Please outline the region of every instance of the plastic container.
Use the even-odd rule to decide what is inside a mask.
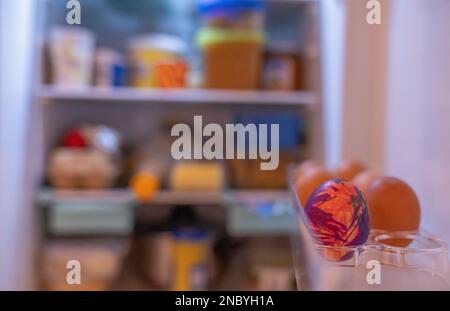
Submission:
[[[71,235],[83,236],[96,235],[126,235],[132,232],[134,223],[133,219],[134,213],[132,202],[95,202],[95,200],[82,202],[77,200],[71,201],[57,201],[50,205],[48,211],[48,232],[54,235],[62,235],[66,236]]]
[[[264,1],[258,0],[199,0],[199,10],[205,27],[228,29],[233,29],[254,30],[258,31],[263,29],[264,25],[265,9]]]
[[[188,64],[184,61],[177,60],[171,61],[161,62],[157,64],[155,68],[156,81],[156,86],[160,88],[186,88],[188,85],[188,75],[189,69]]]
[[[182,54],[186,51],[187,47],[184,41],[175,36],[163,34],[149,34],[136,37],[131,40],[129,46],[129,53],[132,70],[132,85],[136,87],[158,87],[156,71],[157,65],[176,62],[181,60]]]
[[[296,230],[293,237],[295,269],[298,290],[368,290],[372,291],[393,290],[450,290],[448,267],[448,248],[447,243],[439,238],[422,231],[416,232],[386,232],[372,231],[369,240],[364,245],[355,247],[337,247],[320,245],[314,240],[307,227],[308,220],[296,194],[295,188],[291,182],[292,201],[297,220]],[[408,247],[395,247],[387,245],[386,241],[392,239],[402,239],[411,241]],[[334,256],[338,253],[346,256],[344,260],[338,261],[331,259],[344,256]]]
[[[259,196],[250,200],[247,198],[241,199],[230,194],[225,196],[226,210],[226,226],[228,234],[235,237],[243,237],[256,235],[261,236],[267,235],[282,236],[290,233],[294,224],[292,211],[289,205],[288,199],[279,197],[268,190],[267,193],[269,197]],[[278,197],[270,198],[271,195]]]
[[[111,157],[103,152],[95,149],[58,148],[51,152],[48,165],[47,175],[52,186],[59,189],[102,189],[107,188],[113,185],[119,173],[117,166]]]
[[[162,231],[160,232],[154,232],[144,235],[141,240],[141,267],[145,276],[156,285],[159,290],[169,290],[172,281],[173,263],[173,257],[174,241],[172,233],[168,231]]]
[[[299,89],[303,83],[301,81],[303,74],[301,71],[301,63],[299,55],[299,48],[296,48],[296,43],[286,42],[282,42],[277,44],[273,44],[266,50],[264,60],[263,87],[266,89],[270,90],[291,91]]]
[[[59,87],[65,87],[76,88],[89,86],[92,82],[93,78],[95,51],[95,36],[90,30],[79,27],[70,27],[54,26],[50,31],[48,44],[50,60],[52,69],[51,74],[53,84]]]
[[[197,40],[203,52],[204,78],[204,85],[206,88],[227,89],[256,89],[260,86],[264,37],[263,33],[251,31],[232,31],[213,29],[203,29],[198,34]]]
[[[105,88],[116,87],[125,85],[125,80],[126,70],[124,57],[118,52],[114,50],[107,48],[100,48],[96,50],[95,59],[95,86]]]
[[[181,228],[172,231],[174,239],[173,250],[173,261],[174,265],[173,269],[174,273],[173,277],[171,290],[178,291],[190,291],[207,290],[210,284],[211,278],[211,237],[207,231],[197,228]]]
[[[197,161],[193,162],[187,161],[183,161],[174,164],[170,171],[169,184],[170,189],[177,191],[219,191],[223,189],[225,185],[225,173],[223,165],[219,162],[215,162]]]

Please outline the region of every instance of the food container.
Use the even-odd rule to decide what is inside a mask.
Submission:
[[[120,203],[92,202],[63,201],[53,204],[49,209],[48,227],[49,233],[56,235],[90,235],[95,234],[108,235],[112,234],[117,235],[127,235],[132,231],[133,225],[133,209],[131,204]]]
[[[105,235],[124,236],[129,234],[133,231],[134,221],[133,196],[120,193],[110,193],[105,201],[104,191],[85,191],[81,197],[79,191],[63,190],[54,191],[48,190],[42,192],[40,199],[41,203],[46,206],[47,224],[48,233],[57,236],[80,236]]]
[[[206,88],[227,89],[255,89],[259,88],[262,63],[264,36],[262,32],[236,30],[202,29],[198,34],[197,41],[202,50],[203,55],[204,77],[204,85]]]
[[[100,48],[96,50],[95,61],[95,86],[102,87],[106,88],[116,86],[124,86],[126,78],[125,79],[126,71],[125,60],[123,56],[118,52],[114,50],[107,48]]]
[[[168,231],[163,231],[161,232],[154,232],[144,235],[141,240],[141,256],[142,260],[140,261],[142,270],[145,276],[155,284],[160,290],[169,290],[172,281],[173,271],[173,256],[174,242],[173,235]]]
[[[179,191],[219,191],[223,189],[225,185],[225,174],[223,165],[217,162],[215,163],[197,161],[199,162],[182,161],[184,162],[175,163],[171,170],[169,180],[169,185],[172,190]]]
[[[173,250],[173,276],[171,290],[178,291],[196,291],[207,290],[210,284],[212,277],[212,267],[211,238],[208,232],[202,229],[190,228],[181,228],[172,231],[174,239]]]
[[[299,54],[299,49],[296,49],[294,44],[287,42],[272,44],[266,51],[264,58],[263,87],[269,90],[274,90],[291,91],[299,89],[302,85],[301,64]]]
[[[155,69],[156,79],[156,86],[159,88],[186,88],[188,83],[188,72],[189,68],[186,62],[179,60],[171,61],[161,62],[157,64]]]
[[[227,233],[234,237],[259,236],[284,236],[289,235],[294,225],[292,211],[289,205],[289,197],[286,191],[272,191],[268,190],[263,192],[256,197],[240,196],[239,194],[227,193],[224,198],[226,209],[226,225]]]
[[[122,265],[122,261],[126,255],[129,247],[128,240],[124,239],[57,239],[48,241],[44,245],[42,260],[42,274],[44,285],[46,290],[59,290],[76,291],[83,290],[94,291],[107,290],[111,282],[119,275]],[[80,284],[70,284],[67,281],[67,275],[70,269],[67,263],[74,260],[78,261],[80,265]]]
[[[84,87],[89,86],[92,82],[93,78],[95,50],[95,36],[90,30],[79,27],[55,27],[51,29],[48,43],[52,70],[51,74],[53,84],[60,87]]]
[[[368,241],[364,245],[352,247],[341,247],[327,246],[318,244],[308,230],[308,219],[300,203],[293,183],[291,183],[292,201],[296,216],[296,230],[293,237],[295,267],[297,286],[298,290],[368,290],[372,291],[387,290],[449,290],[448,251],[447,243],[439,238],[421,230],[416,232],[390,232],[372,231]],[[408,247],[396,247],[388,245],[389,241],[394,239],[408,241]]]
[[[129,53],[131,68],[132,85],[136,87],[158,87],[156,71],[157,66],[161,64],[171,63],[182,60],[181,56],[187,49],[186,45],[182,40],[177,37],[165,34],[149,34],[139,36],[132,39],[129,45]]]
[[[50,182],[53,187],[61,189],[102,189],[112,186],[118,175],[118,169],[111,157],[103,152],[95,149],[56,148],[50,155],[47,174]]]
[[[199,10],[202,18],[203,24],[206,27],[227,29],[260,30],[264,28],[265,6],[264,1],[258,0],[199,0]]]
[[[207,231],[196,228],[179,228],[168,232],[155,232],[144,237],[141,244],[142,252],[142,256],[141,267],[146,277],[160,290],[188,291],[197,290],[208,290],[212,276],[212,251],[211,238]]]

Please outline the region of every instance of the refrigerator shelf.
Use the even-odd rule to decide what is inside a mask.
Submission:
[[[122,87],[106,89],[91,87],[79,89],[75,89],[61,88],[53,86],[44,86],[39,90],[38,95],[41,100],[46,104],[65,103],[69,101],[75,101],[79,103],[96,101],[107,104],[113,102],[153,104],[193,104],[260,105],[306,106],[304,107],[314,106],[317,102],[317,97],[315,93],[310,91],[294,91],[296,92],[274,91],[220,90],[192,89],[139,89],[126,87]]]

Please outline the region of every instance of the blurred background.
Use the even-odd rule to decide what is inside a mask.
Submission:
[[[0,290],[74,290],[66,281],[68,259],[81,262],[82,284],[75,289],[94,290],[295,290],[290,235],[294,222],[289,202],[288,169],[291,164],[311,159],[333,169],[344,161],[356,161],[375,171],[404,179],[415,189],[422,206],[421,227],[449,240],[450,143],[448,139],[450,110],[450,0],[381,0],[381,24],[369,25],[367,0],[183,0],[79,0],[0,0]],[[203,116],[203,123],[280,124],[280,165],[275,171],[260,171],[260,160],[176,161],[171,157],[171,127],[178,123],[193,124],[195,114]],[[80,9],[80,25],[68,25],[77,21],[77,4]]]

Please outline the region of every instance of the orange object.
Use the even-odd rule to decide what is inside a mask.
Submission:
[[[367,190],[373,182],[381,176],[378,172],[372,170],[368,170],[360,173],[353,178],[353,182],[364,195],[367,193]]]
[[[366,169],[364,165],[357,161],[353,161],[345,160],[346,161],[342,161],[335,171],[337,178],[345,180],[350,181],[358,174]]]
[[[207,46],[204,55],[204,59],[206,71],[205,76],[205,84],[206,88],[229,89],[258,89],[260,81],[260,74],[262,63],[262,48],[259,43],[249,42],[238,42],[236,43],[219,43]]]
[[[133,191],[137,199],[141,202],[147,202],[153,199],[160,187],[160,184],[157,178],[150,174],[146,173],[138,173],[131,179],[130,184],[131,188]]]
[[[317,161],[313,160],[307,160],[305,161],[304,161],[299,165],[295,171],[294,176],[295,181],[296,181],[309,170],[314,168],[321,167],[321,166]]]
[[[131,78],[133,87],[148,87],[152,88],[157,87],[157,75],[156,73],[158,64],[169,62],[177,62],[186,51],[187,47],[184,41],[175,36],[164,34],[144,34],[131,39],[129,49],[130,64],[132,68]]]
[[[156,86],[162,88],[185,88],[187,85],[187,78],[188,66],[185,62],[179,61],[173,61],[171,62],[162,62],[156,65],[155,69],[156,79]]]
[[[230,30],[208,29],[199,30],[197,40],[202,50],[204,66],[204,85],[206,88],[227,89],[256,89],[260,87],[263,57],[264,33],[256,31]]]
[[[188,235],[203,235],[203,233],[188,233],[187,236],[183,236],[183,233],[178,232],[173,247],[173,254],[174,272],[171,290],[177,291],[207,290],[209,280],[210,243],[207,235],[199,237],[191,237]]]
[[[381,177],[374,181],[368,189],[366,197],[370,213],[372,228],[387,231],[415,231],[419,228],[420,220],[420,203],[415,193],[411,187],[400,179],[392,177]],[[408,246],[408,242],[390,241],[393,246]]]
[[[328,181],[334,178],[333,174],[329,171],[324,168],[317,167],[309,170],[304,174],[297,179],[296,186],[298,196],[303,207],[305,206],[308,200],[311,195],[319,186]]]

